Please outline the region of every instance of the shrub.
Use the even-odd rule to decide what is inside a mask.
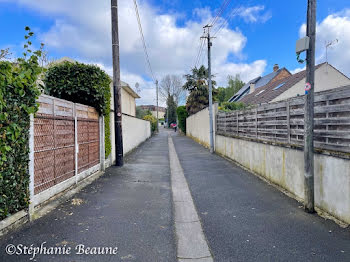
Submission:
[[[151,129],[152,133],[156,131],[157,129],[157,120],[154,116],[150,115],[147,115],[143,117],[143,121],[144,120],[150,121],[151,125]]]
[[[46,73],[44,80],[45,86],[45,92],[49,95],[74,102],[92,106],[101,114],[105,115],[105,154],[107,158],[111,152],[110,129],[110,107],[111,97],[110,86],[111,80],[109,76],[97,66],[78,63],[65,62],[60,64],[50,67]]]
[[[188,114],[186,110],[186,106],[179,106],[177,109],[178,123],[180,129],[185,133],[186,133],[186,119],[188,116]]]
[[[224,111],[231,111],[245,109],[248,107],[242,102],[223,102],[221,106],[220,105],[219,110]]]
[[[41,49],[34,52],[30,49],[31,43],[30,38],[34,35],[27,26],[26,28],[27,34],[25,38],[27,41],[24,46],[24,58],[18,59],[16,63],[12,63],[5,61],[0,61],[0,220],[27,207],[29,203],[29,174],[28,170],[29,156],[29,140],[30,114],[35,113],[38,109],[38,105],[36,101],[40,93],[36,82],[42,70],[38,63],[38,59],[41,55]]]

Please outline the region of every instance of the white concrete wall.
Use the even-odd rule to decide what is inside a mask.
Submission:
[[[205,147],[209,147],[210,142],[209,125],[209,108],[206,108],[202,110],[193,115],[189,116],[186,120],[186,135],[192,138],[199,143],[205,146]],[[218,105],[216,102],[213,106],[213,117],[214,139],[214,145],[215,143],[215,131],[216,115],[218,111]]]
[[[350,84],[350,79],[349,79],[341,73],[331,66],[325,64],[318,68],[315,72],[315,92],[318,92],[332,89]],[[296,84],[271,101],[274,102],[283,100],[300,95],[305,95],[305,77]]]
[[[299,199],[304,200],[304,151],[283,147],[216,135],[216,152],[237,162],[252,171],[260,175],[290,192]],[[326,155],[314,154],[315,175],[315,205],[319,208],[339,219],[350,224],[350,160],[335,157]]]
[[[147,139],[151,136],[151,129],[150,122],[133,117],[125,115],[123,115],[122,120],[123,143],[123,147],[124,153],[125,154],[129,152]]]
[[[122,113],[127,114],[132,116],[136,116],[136,105],[135,98],[129,94],[126,90],[122,88],[121,98],[122,100]]]
[[[134,97],[130,94],[122,87],[121,97],[122,103],[122,113],[134,116],[136,116],[136,102]],[[114,96],[113,83],[110,84],[111,98],[111,110],[114,110]]]

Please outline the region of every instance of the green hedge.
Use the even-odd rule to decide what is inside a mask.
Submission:
[[[157,119],[152,115],[147,115],[143,117],[143,121],[144,120],[150,121],[151,125],[151,131],[152,133],[156,131],[157,129]]]
[[[77,103],[88,105],[94,107],[101,114],[105,115],[105,154],[107,158],[111,152],[110,129],[110,109],[111,97],[110,86],[111,80],[109,76],[102,70],[98,66],[79,63],[63,62],[63,63],[50,67],[46,73],[44,80],[45,86],[45,92],[49,95],[71,101]]]
[[[3,219],[29,206],[29,174],[28,170],[29,156],[29,140],[30,114],[36,112],[38,108],[36,101],[40,93],[36,83],[38,76],[42,71],[38,63],[38,59],[41,55],[41,50],[33,52],[29,49],[31,45],[30,38],[34,35],[27,26],[26,30],[28,34],[24,38],[27,39],[25,46],[24,58],[18,59],[16,63],[12,63],[5,61],[0,61],[0,219]]]
[[[177,109],[178,123],[180,129],[185,133],[186,133],[186,119],[188,116],[187,109],[186,111],[186,106],[179,106]]]

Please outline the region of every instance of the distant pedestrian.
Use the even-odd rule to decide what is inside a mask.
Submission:
[[[175,123],[174,122],[173,127],[175,132],[177,132],[177,124]]]

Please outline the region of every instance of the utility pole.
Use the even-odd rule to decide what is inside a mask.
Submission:
[[[307,35],[310,40],[309,44],[309,48],[306,55],[306,90],[305,112],[304,125],[304,187],[305,201],[304,206],[306,212],[313,213],[314,211],[314,142],[313,138],[314,118],[314,85],[315,63],[315,48],[316,26],[316,0],[308,0],[307,15]]]
[[[210,152],[213,153],[214,153],[214,147],[213,128],[213,122],[212,95],[212,89],[211,70],[211,48],[212,44],[210,35],[210,31],[211,25],[207,25],[203,27],[205,31],[206,28],[207,30],[207,36],[202,37],[200,38],[205,38],[207,39],[208,47],[208,74],[209,94],[209,117],[210,135]]]
[[[159,112],[158,99],[158,91],[159,93],[158,86],[158,80],[156,80],[156,92],[157,106],[157,132],[159,132],[159,114],[158,116]]]
[[[118,21],[118,0],[111,0],[111,11],[112,33],[112,43],[113,65],[113,79],[114,101],[114,115],[115,137],[115,146],[116,162],[116,166],[123,166],[123,150],[122,127],[121,92],[120,75],[120,69],[119,46]]]

